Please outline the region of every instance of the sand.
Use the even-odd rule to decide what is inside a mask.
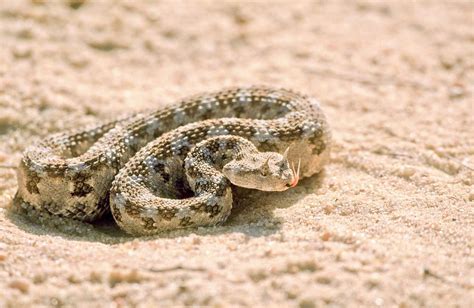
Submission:
[[[107,307],[187,305],[273,307],[361,306],[404,307],[469,307],[474,305],[474,133],[473,129],[474,53],[474,8],[471,1],[317,1],[274,1],[270,2],[192,1],[126,2],[92,1],[54,2],[5,0],[0,2],[0,238],[0,307],[58,306]],[[176,231],[152,237],[132,238],[121,232],[109,216],[95,225],[24,214],[11,205],[17,188],[15,170],[9,165],[17,165],[26,146],[47,134],[109,118],[135,110],[167,105],[182,97],[227,86],[261,84],[291,88],[319,98],[333,129],[332,159],[322,174],[302,181],[297,187],[282,193],[246,192],[240,195],[230,218],[224,226]]]

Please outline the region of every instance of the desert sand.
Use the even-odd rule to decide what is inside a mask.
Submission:
[[[111,1],[25,1],[3,0],[0,5],[0,307],[70,306],[75,307],[181,306],[186,305],[272,307],[360,306],[365,307],[472,307],[474,303],[474,133],[473,129],[474,53],[474,7],[471,1],[246,1],[129,1],[116,4]],[[48,134],[110,118],[132,111],[168,105],[183,97],[228,86],[259,84],[290,88],[319,98],[331,124],[333,136],[331,160],[321,174],[304,180],[297,187],[281,193],[245,192],[238,197],[230,219],[222,226],[175,231],[151,237],[135,238],[122,233],[109,216],[94,225],[25,213],[11,204],[17,188],[15,168],[26,146]]]

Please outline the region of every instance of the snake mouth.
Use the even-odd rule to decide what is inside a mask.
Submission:
[[[297,169],[295,169],[294,163],[290,164],[292,165],[291,171],[292,169],[292,180],[289,184],[288,186],[292,188],[296,186],[298,184],[299,180],[300,173],[301,159],[299,159]]]

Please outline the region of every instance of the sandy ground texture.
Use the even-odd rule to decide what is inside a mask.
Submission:
[[[369,1],[288,1],[256,2],[200,1],[113,2],[103,1],[46,3],[5,0],[0,2],[0,277],[0,307],[43,306],[90,307],[172,305],[303,307],[331,306],[468,307],[474,305],[474,134],[473,130],[474,52],[474,7],[471,1]],[[303,181],[295,188],[282,193],[248,192],[240,196],[225,226],[176,231],[152,237],[135,238],[124,235],[110,218],[91,224],[27,215],[11,205],[17,188],[15,170],[7,166],[17,164],[26,145],[48,134],[120,115],[127,112],[169,104],[183,96],[233,85],[265,84],[290,88],[318,97],[322,103],[333,129],[332,160],[323,173]]]

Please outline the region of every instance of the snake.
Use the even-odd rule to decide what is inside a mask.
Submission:
[[[227,220],[233,205],[232,186],[263,191],[282,192],[297,185],[300,179],[319,173],[330,157],[331,132],[325,115],[317,99],[292,90],[267,86],[248,86],[227,88],[185,97],[174,104],[129,114],[115,119],[51,134],[28,146],[24,151],[17,170],[18,188],[14,200],[24,208],[85,222],[95,221],[110,212],[118,226],[127,233],[134,236],[151,235],[175,229],[221,225]]]

